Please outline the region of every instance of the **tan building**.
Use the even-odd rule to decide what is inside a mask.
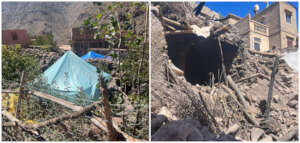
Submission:
[[[255,15],[252,19],[249,13],[246,17],[239,20],[239,17],[235,16],[236,15],[229,14],[226,22],[231,24],[235,24],[240,31],[239,35],[240,34],[246,43],[249,47],[259,51],[268,51],[272,49],[282,49],[295,47],[297,45],[296,41],[298,37],[296,15],[296,8],[292,5],[288,3],[284,2],[274,2],[274,3],[260,12]]]

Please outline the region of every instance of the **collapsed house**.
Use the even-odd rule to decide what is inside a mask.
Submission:
[[[239,38],[238,29],[229,24],[225,24],[202,17],[194,17],[191,11],[186,9],[192,9],[188,3],[166,3],[152,8],[152,22],[151,63],[152,74],[151,78],[152,86],[151,91],[152,99],[152,119],[151,128],[152,140],[158,140],[162,141],[169,140],[186,140],[236,140],[263,141],[298,140],[298,73],[288,65],[279,52],[267,53],[255,51],[248,48],[243,44],[243,40]],[[170,9],[176,5],[176,9],[181,9],[182,17],[172,18],[176,14],[162,11],[163,8]],[[278,59],[278,66],[273,66],[276,65],[275,59]],[[194,21],[200,21],[197,25]],[[268,100],[270,93],[272,98]],[[268,111],[269,117],[265,115]],[[274,67],[278,67],[277,71]],[[268,101],[272,101],[270,105]]]

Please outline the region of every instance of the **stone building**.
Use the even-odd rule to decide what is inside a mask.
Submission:
[[[93,50],[104,48],[106,47],[105,42],[105,40],[101,39],[94,39],[94,31],[86,27],[78,27],[76,28],[72,28],[71,37],[71,50],[78,55],[81,56],[87,53],[88,51]]]
[[[12,45],[19,44],[23,47],[28,47],[30,43],[30,39],[28,35],[26,30],[23,30],[15,29],[13,30],[2,30],[2,44],[5,45]]]
[[[297,43],[298,34],[297,29],[296,12],[296,8],[292,5],[288,3],[284,2],[274,2],[274,3],[253,16],[252,18],[250,14],[243,18],[239,18],[238,16],[234,16],[233,14],[229,14],[226,23],[234,24],[241,31],[239,33],[246,43],[245,44],[249,47],[254,49],[258,51],[269,51],[273,49],[287,49],[296,47]]]

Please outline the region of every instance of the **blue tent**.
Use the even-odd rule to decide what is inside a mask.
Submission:
[[[103,55],[96,53],[92,51],[89,52],[80,58],[83,60],[92,59],[104,59],[111,60],[111,58],[109,57],[110,56],[106,57]]]
[[[57,61],[43,73],[42,77],[46,83],[46,88],[42,88],[42,84],[40,84],[41,87],[37,88],[52,95],[72,102],[79,101],[78,99],[89,102],[84,103],[89,103],[98,99],[99,97],[99,92],[97,87],[98,79],[97,68],[92,65],[86,62],[72,52],[68,51]],[[102,72],[101,74],[104,76],[105,80],[109,80],[110,76],[108,73]]]

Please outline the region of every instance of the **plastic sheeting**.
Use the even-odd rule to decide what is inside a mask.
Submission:
[[[286,54],[283,58],[291,68],[292,68],[298,72],[299,72],[298,66],[299,68],[298,63],[298,50],[295,52],[291,52]]]
[[[92,59],[102,59],[111,60],[111,57],[109,56],[106,57],[106,56],[96,53],[92,51],[89,52],[80,58],[83,60]]]
[[[72,52],[68,51],[57,61],[43,73],[42,77],[46,84],[46,88],[42,88],[42,83],[38,89],[50,94],[50,95],[55,96],[74,103],[78,101],[82,101],[87,104],[93,101],[98,100],[99,96],[99,92],[97,87],[98,79],[97,68],[92,65],[86,62]],[[110,76],[108,73],[102,72],[101,73],[108,82]]]

